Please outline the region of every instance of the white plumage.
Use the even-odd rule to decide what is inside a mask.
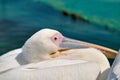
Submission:
[[[20,67],[14,69],[4,73],[3,72],[1,76],[0,74],[0,79],[3,80],[14,80],[12,79],[17,80],[87,80],[85,79],[90,80],[88,79],[92,80],[96,80],[97,76],[99,73],[100,68],[99,67],[96,63],[90,62],[90,63],[82,61],[74,60],[47,60],[49,61],[44,61],[39,63],[33,64],[35,63],[31,64],[30,64]],[[87,73],[89,72],[93,72],[91,74]],[[84,75],[82,76],[80,78],[80,75]],[[9,75],[11,76],[8,76]]]
[[[108,78],[108,80],[120,80],[120,49],[119,52],[115,59],[111,68],[110,71]]]
[[[3,80],[105,80],[107,77],[110,66],[108,61],[104,54],[100,51],[94,48],[82,47],[78,49],[69,49],[67,50],[59,51],[60,47],[60,45],[64,46],[68,44],[62,44],[62,41],[63,37],[61,33],[55,30],[47,29],[43,29],[38,32],[34,34],[31,38],[29,38],[21,49],[17,49],[9,52],[0,57],[0,79]],[[69,44],[70,48],[76,45],[77,47],[78,48],[78,43],[77,46],[74,42],[76,41],[69,39],[67,40],[70,40]],[[50,57],[53,56],[55,57]],[[57,57],[56,55],[57,53]]]

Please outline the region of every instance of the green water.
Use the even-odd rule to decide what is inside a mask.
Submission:
[[[87,19],[91,22],[99,24],[103,26],[105,26],[111,29],[118,31],[120,31],[120,0],[39,0],[46,3],[52,6],[56,9],[61,11],[62,10],[63,10],[69,13],[73,13],[77,15],[77,16],[81,16],[86,19]]]

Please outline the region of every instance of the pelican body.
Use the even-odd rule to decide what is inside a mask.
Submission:
[[[92,44],[80,41],[79,41],[64,37],[60,32],[55,30],[49,29],[43,29],[37,32],[28,39],[25,43],[22,48],[11,51],[1,56],[0,57],[0,80],[105,80],[107,79],[110,66],[109,62],[106,56],[108,52],[109,57],[113,58],[116,54],[117,52],[113,50]],[[105,54],[105,55],[103,54],[104,52]]]

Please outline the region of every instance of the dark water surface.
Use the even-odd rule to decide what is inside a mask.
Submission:
[[[1,55],[10,50],[11,50],[22,47],[22,46],[27,39],[34,33],[39,30],[43,28],[49,28],[58,30],[63,33],[63,35],[68,37],[80,40],[97,44],[107,47],[117,50],[120,48],[120,34],[118,31],[117,33],[113,31],[106,30],[106,28],[102,27],[99,25],[91,23],[88,23],[81,20],[77,20],[75,21],[70,18],[72,17],[62,15],[62,13],[54,9],[50,6],[45,4],[46,3],[37,2],[30,0],[10,0],[6,0],[6,6],[2,6],[5,8],[0,8],[0,55]],[[0,6],[2,5],[1,3]]]

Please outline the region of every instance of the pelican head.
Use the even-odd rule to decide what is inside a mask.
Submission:
[[[37,62],[41,60],[44,60],[50,58],[50,55],[53,53],[57,52],[59,50],[59,46],[61,43],[63,39],[63,35],[59,32],[55,30],[49,29],[43,29],[37,32],[25,42],[24,46],[22,47],[23,51],[22,53],[25,58],[28,62]]]

